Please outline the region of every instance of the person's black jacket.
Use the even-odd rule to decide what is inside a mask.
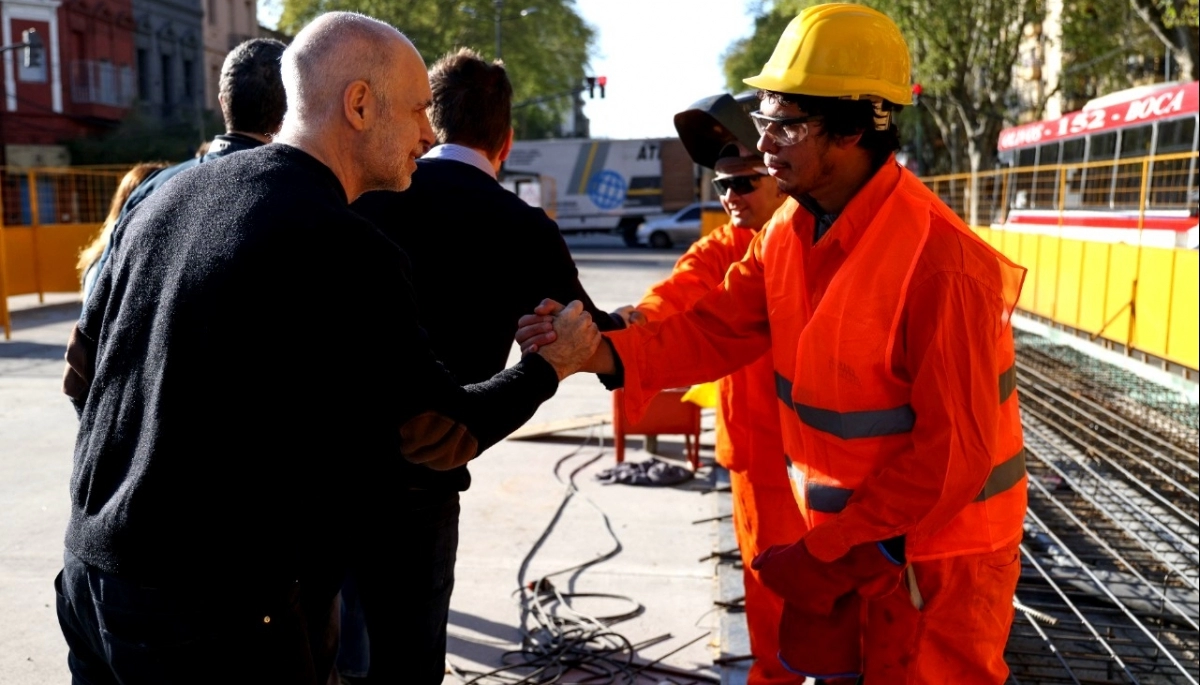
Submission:
[[[576,266],[555,222],[540,209],[530,206],[477,167],[448,159],[421,159],[409,189],[403,192],[372,191],[353,203],[350,208],[367,218],[409,255],[421,321],[436,355],[461,383],[483,381],[505,367],[520,317],[529,313],[546,297],[564,304],[580,299],[601,331],[623,327],[622,319],[598,309],[580,283]],[[447,488],[466,489],[470,482],[465,466],[438,479]]]
[[[204,163],[212,161],[233,153],[249,150],[264,145],[261,141],[246,135],[235,133],[227,133],[214,137],[204,155],[190,159],[179,164],[156,171],[147,178],[132,191],[122,207],[118,219],[118,223],[139,204],[172,178],[182,172]]]
[[[317,160],[294,147],[270,145],[198,166],[160,189],[129,217],[126,240],[115,251],[71,338],[65,389],[82,411],[70,488],[71,512],[65,545],[91,566],[153,584],[198,578],[210,586],[287,578],[331,560],[330,552],[360,533],[377,544],[392,521],[386,506],[438,473],[408,460],[433,456],[446,468],[462,463],[522,424],[557,387],[557,376],[546,361],[532,354],[491,381],[463,388],[436,362],[420,329],[403,253],[349,207],[337,176]]]
[[[254,149],[264,144],[256,139],[239,133],[227,133],[215,137],[204,155],[154,172],[140,183],[130,194],[122,206],[107,245],[93,268],[99,272],[107,262],[112,251],[121,240],[124,229],[123,221],[135,207],[177,175],[206,162],[210,162],[233,153]]]

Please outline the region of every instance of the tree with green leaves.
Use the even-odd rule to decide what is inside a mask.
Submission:
[[[1064,0],[1060,20],[1061,34],[1058,38],[1063,56],[1063,68],[1059,75],[1057,87],[1063,99],[1063,111],[1078,110],[1091,98],[1167,77],[1163,61],[1170,54],[1172,79],[1195,80],[1197,11],[1200,0],[1185,0],[1156,19],[1146,19],[1146,13],[1151,9],[1137,7],[1144,0]],[[1100,31],[1097,26],[1121,26],[1121,31]],[[1166,41],[1173,36],[1179,45],[1173,48]],[[1181,30],[1188,21],[1191,30]]]
[[[293,35],[319,14],[330,11],[355,11],[389,23],[406,34],[429,63],[460,47],[470,47],[486,57],[495,57],[497,24],[499,28],[501,55],[514,88],[514,124],[518,139],[556,137],[566,115],[573,106],[573,95],[582,85],[596,32],[577,14],[573,0],[371,0],[284,0],[278,28]]]
[[[1200,0],[1130,0],[1137,14],[1154,35],[1166,48],[1179,66],[1179,73],[1187,80],[1200,80],[1200,45],[1198,45],[1198,30],[1200,26]]]

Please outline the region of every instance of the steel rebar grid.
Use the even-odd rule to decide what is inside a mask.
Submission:
[[[1058,349],[1036,342],[1019,350],[1018,377],[1030,477],[1030,504],[1023,555],[1026,563],[1016,596],[1029,613],[1017,615],[1006,654],[1014,683],[1196,683],[1200,675],[1200,593],[1200,528],[1197,490],[1196,409],[1169,400],[1170,392],[1136,387],[1142,381],[1093,361],[1082,370]],[[1130,399],[1130,394],[1152,400],[1144,405]],[[1042,616],[1055,624],[1039,623],[1033,616]]]

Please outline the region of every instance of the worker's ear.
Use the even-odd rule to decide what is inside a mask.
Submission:
[[[862,136],[863,132],[844,136],[833,136],[833,141],[836,146],[842,149],[849,149],[855,147],[858,143]]]
[[[497,161],[502,162],[506,161],[510,154],[513,144],[515,134],[514,130],[510,127],[506,140],[499,153]]]
[[[371,91],[369,84],[361,79],[349,84],[344,91],[343,100],[343,114],[352,128],[357,131],[363,131],[367,126],[367,121],[372,115],[371,109],[377,105],[377,99]]]

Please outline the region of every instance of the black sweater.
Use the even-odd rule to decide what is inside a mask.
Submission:
[[[106,571],[163,584],[202,576],[208,582],[243,583],[292,577],[332,554],[334,537],[350,529],[379,541],[380,529],[400,523],[388,519],[387,503],[437,474],[401,458],[402,427],[430,426],[430,410],[465,427],[466,439],[454,443],[473,456],[523,423],[558,386],[553,369],[538,356],[529,357],[491,381],[462,389],[433,357],[418,322],[403,252],[349,208],[334,173],[311,156],[288,146],[270,145],[207,163],[180,174],[130,214],[124,238],[88,303],[70,347],[68,380],[82,414],[70,491],[72,507],[65,545],[83,560]]]
[[[367,218],[408,254],[412,265],[413,283],[422,325],[428,333],[435,354],[460,382],[471,383],[487,379],[505,367],[519,320],[547,297],[564,304],[579,299],[602,331],[622,327],[622,321],[596,307],[579,281],[578,270],[555,222],[539,208],[531,207],[484,172],[466,163],[443,159],[421,159],[408,191],[367,193],[350,207]],[[438,481],[446,489],[466,489],[470,481],[466,466],[440,475]]]

